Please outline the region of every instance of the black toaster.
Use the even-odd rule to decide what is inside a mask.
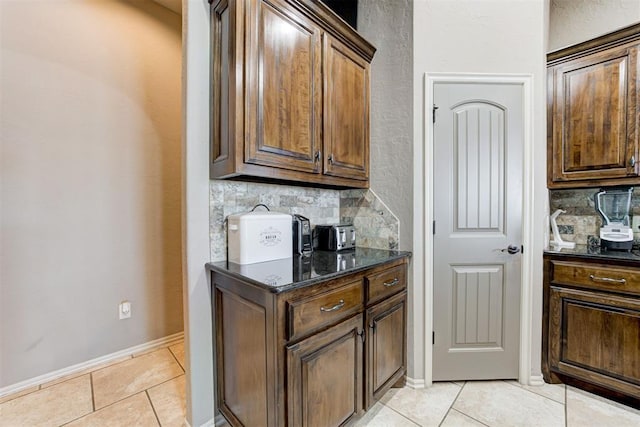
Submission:
[[[309,219],[301,215],[295,214],[297,215],[293,215],[293,220],[292,224],[293,228],[292,232],[293,242],[293,253],[299,255],[306,255],[311,253],[313,248],[312,245],[312,238],[311,227]]]

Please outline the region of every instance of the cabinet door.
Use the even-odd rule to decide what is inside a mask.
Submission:
[[[211,9],[211,44],[212,48],[211,77],[211,118],[210,171],[211,177],[222,177],[232,175],[235,170],[235,163],[237,152],[236,147],[243,147],[243,137],[242,116],[243,112],[242,93],[242,70],[234,64],[243,56],[244,21],[245,5],[242,1],[228,0],[220,0],[213,3]]]
[[[246,71],[247,111],[246,120],[245,163],[308,172],[320,172],[320,146],[322,115],[321,41],[319,28],[299,14],[280,0],[261,0],[250,2],[249,23],[247,33]]]
[[[552,182],[634,177],[638,170],[635,164],[638,146],[637,121],[637,89],[638,69],[637,46],[623,46],[591,55],[555,66],[552,70],[552,122]]]
[[[583,291],[552,286],[549,293],[549,363],[551,371],[563,374],[617,391],[632,396],[640,396],[640,301],[635,298],[628,298],[597,292]]]
[[[368,62],[341,43],[325,33],[323,37],[324,69],[324,162],[324,174],[367,181],[369,174],[369,74],[370,66]]]
[[[365,402],[367,410],[397,382],[402,379],[406,372],[406,291],[374,306],[367,310],[366,324],[368,328],[366,351],[366,376],[365,380],[366,388]]]
[[[337,426],[345,424],[362,411],[362,378],[363,364],[362,351],[364,332],[362,326],[363,316],[360,314],[354,317],[298,343],[287,347],[288,417],[288,424],[294,426]]]

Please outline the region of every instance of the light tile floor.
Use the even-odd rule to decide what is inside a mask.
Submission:
[[[128,356],[112,363],[51,381],[15,394],[0,398],[0,427],[75,426],[184,426],[185,408],[184,342],[180,340],[170,343],[167,347]]]
[[[0,399],[0,427],[47,426],[185,426],[185,386],[183,341],[153,351],[129,356],[113,363],[52,381]],[[407,388],[391,390],[356,423],[357,427],[397,427],[434,426],[453,427],[476,426],[544,426],[609,427],[640,426],[640,411],[564,385],[522,386],[514,381],[438,382],[429,388],[416,390]]]

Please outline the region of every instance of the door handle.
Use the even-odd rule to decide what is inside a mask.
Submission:
[[[500,252],[512,254],[512,255],[521,252],[521,248],[517,246],[513,245],[510,245],[506,248],[500,249]]]

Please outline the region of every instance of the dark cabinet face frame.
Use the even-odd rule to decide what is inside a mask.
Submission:
[[[404,385],[407,365],[406,335],[407,331],[407,257],[394,260],[382,262],[364,270],[353,273],[345,272],[326,280],[320,280],[311,285],[278,292],[220,269],[211,268],[212,302],[214,324],[217,406],[231,426],[250,425],[280,426],[341,425],[358,418],[392,387]]]
[[[210,178],[236,178],[272,180],[336,187],[369,188],[369,115],[370,93],[369,82],[370,64],[376,49],[323,4],[313,0],[219,0],[211,5],[211,99]]]
[[[548,188],[588,187],[637,184],[640,171],[638,166],[640,101],[638,91],[640,84],[638,53],[640,46],[640,24],[552,53],[548,54],[548,115],[547,119],[548,157]]]
[[[544,264],[543,311],[543,342],[542,365],[545,382],[564,382],[633,406],[640,406],[640,318],[640,275],[634,262],[594,260],[545,255]]]

